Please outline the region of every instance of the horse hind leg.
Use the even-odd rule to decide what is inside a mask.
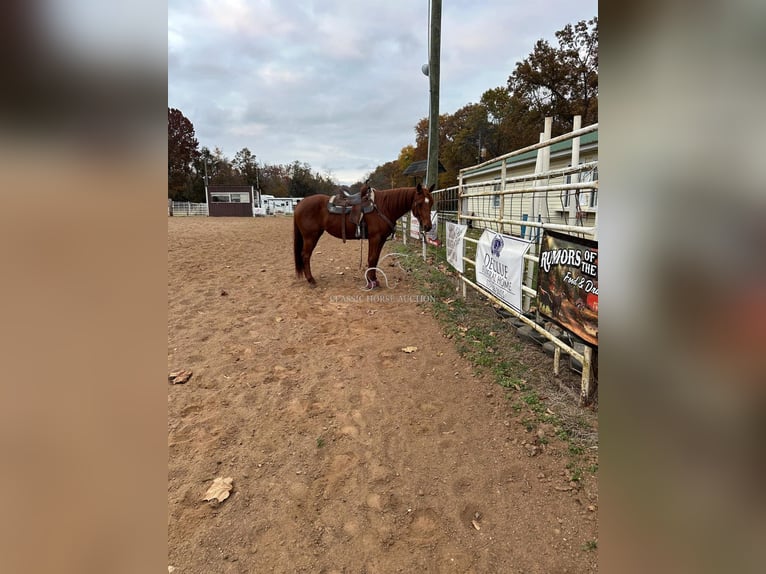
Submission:
[[[296,277],[300,278],[304,276],[304,269],[303,252],[304,242],[302,232],[299,227],[298,223],[294,219],[294,260]]]
[[[311,287],[316,287],[316,281],[312,275],[310,261],[312,253],[318,241],[319,235],[315,238],[304,238],[304,243],[302,252],[303,264],[303,272],[308,282]]]

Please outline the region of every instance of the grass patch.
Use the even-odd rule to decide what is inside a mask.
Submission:
[[[580,482],[586,469],[598,468],[587,448],[597,444],[597,432],[593,423],[587,421],[574,400],[551,386],[547,379],[539,376],[539,363],[531,362],[536,371],[524,363],[524,346],[516,337],[506,320],[497,313],[491,303],[468,288],[468,298],[462,298],[458,275],[446,261],[446,250],[442,247],[435,249],[429,247],[427,261],[423,261],[419,245],[395,243],[389,245],[393,252],[409,255],[398,259],[410,276],[421,294],[433,296],[433,302],[420,304],[430,310],[439,322],[446,337],[452,340],[459,354],[473,364],[477,372],[486,375],[506,391],[504,395],[519,423],[529,432],[536,431],[541,424],[552,425],[557,438],[566,443],[572,481]],[[470,258],[474,245],[466,242],[466,256]],[[466,265],[466,276],[472,278],[472,266]],[[545,442],[552,440],[550,432]]]

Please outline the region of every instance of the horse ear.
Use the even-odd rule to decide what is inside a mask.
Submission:
[[[429,192],[433,192],[435,188],[436,184],[435,183],[431,185],[429,189]]]
[[[416,188],[416,190],[418,194],[422,194],[422,184],[419,182],[418,181]]]

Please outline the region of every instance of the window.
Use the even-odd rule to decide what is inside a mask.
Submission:
[[[579,191],[579,208],[585,210],[595,210],[598,206],[598,189],[585,189]],[[580,173],[579,181],[583,182],[598,181],[598,168],[596,168],[586,171]],[[564,209],[568,209],[570,204],[570,197],[578,197],[577,191],[572,190],[570,191],[563,191],[561,194],[562,204]],[[571,183],[571,175],[566,175],[566,183]]]
[[[222,193],[211,193],[211,201],[214,202],[237,203],[244,203],[249,202],[249,193]]]
[[[593,209],[597,208],[597,196],[598,192],[595,190],[585,190],[580,192],[579,200],[579,204],[581,209]]]

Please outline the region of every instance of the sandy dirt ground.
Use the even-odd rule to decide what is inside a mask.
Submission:
[[[444,335],[408,275],[389,258],[381,263],[392,289],[377,289],[369,299],[360,270],[360,242],[322,236],[312,261],[317,289],[294,277],[291,216],[261,218],[168,218],[168,370],[193,370],[186,384],[168,384],[168,564],[179,574],[287,572],[324,573],[580,573],[597,571],[597,553],[589,543],[598,539],[596,476],[588,474],[576,486],[567,479],[567,445],[552,435],[543,452],[533,457],[523,443],[531,438],[497,385],[478,375]],[[202,500],[216,476],[233,478],[231,497],[216,505]]]

